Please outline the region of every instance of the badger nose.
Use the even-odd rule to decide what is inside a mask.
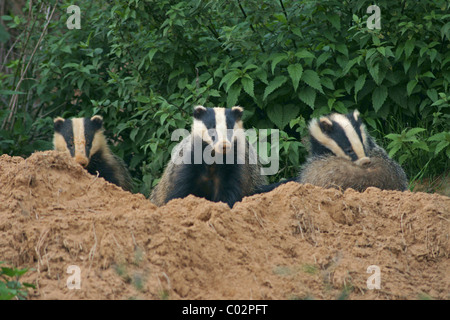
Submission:
[[[82,156],[76,156],[75,159],[75,161],[83,167],[85,168],[88,164],[88,162],[89,162],[87,158]]]
[[[215,148],[217,152],[226,154],[231,148],[231,144],[230,143],[226,141],[222,141],[222,142],[217,143],[216,148]]]
[[[371,162],[370,158],[366,157],[364,157],[362,158],[357,160],[356,163],[359,166],[366,166],[370,164]]]

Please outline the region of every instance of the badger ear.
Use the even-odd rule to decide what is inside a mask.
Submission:
[[[62,117],[58,117],[54,119],[54,131],[56,132],[60,132],[65,120]]]
[[[200,119],[205,112],[206,114],[207,109],[203,106],[196,106],[193,111],[193,115],[195,119]]]
[[[360,113],[356,108],[353,113],[353,118],[354,116],[355,121],[359,121],[360,119]]]
[[[241,119],[241,118],[243,114],[244,109],[242,107],[238,106],[235,106],[231,108],[232,112],[234,115],[236,119],[236,120]]]
[[[103,119],[100,115],[96,115],[92,117],[90,118],[92,119],[90,119],[94,125],[95,129],[98,130],[101,128],[102,128],[103,123]]]
[[[322,131],[325,132],[331,132],[333,127],[333,123],[332,122],[329,118],[325,117],[321,117],[319,120],[319,125]]]

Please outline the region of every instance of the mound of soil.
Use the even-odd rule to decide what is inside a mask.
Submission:
[[[267,194],[248,197],[230,209],[224,203],[214,203],[191,196],[170,202],[165,206],[158,208],[142,195],[128,193],[100,178],[90,175],[66,155],[52,151],[35,153],[26,159],[4,155],[0,157],[0,260],[19,268],[32,268],[21,280],[37,285],[28,295],[32,299],[340,299],[449,299],[449,241],[450,197],[436,194],[384,191],[372,187],[361,194],[353,190],[341,191],[291,183],[282,186]],[[81,284],[80,289],[69,289],[73,283],[72,265],[79,267]],[[380,289],[369,289],[372,279],[377,274],[380,280]],[[378,266],[379,273],[368,273],[369,266]]]

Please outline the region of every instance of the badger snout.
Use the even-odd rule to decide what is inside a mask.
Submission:
[[[75,161],[83,167],[85,168],[88,165],[89,161],[87,157],[79,155],[78,155],[76,156],[75,157]]]
[[[359,166],[366,166],[370,164],[371,162],[370,158],[368,157],[365,157],[361,158],[355,161],[355,163]]]

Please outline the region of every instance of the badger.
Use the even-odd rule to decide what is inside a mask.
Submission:
[[[61,117],[54,118],[54,135],[53,140],[54,150],[69,153],[73,159],[91,174],[97,175],[127,191],[131,191],[133,187],[132,179],[123,161],[111,152],[107,144],[103,131],[103,117],[96,115],[90,118],[81,118],[65,119]]]
[[[408,186],[407,177],[400,165],[389,157],[385,150],[376,144],[374,138],[369,135],[361,119],[359,111],[355,110],[354,112],[347,114],[334,113],[327,116],[323,116],[318,119],[312,119],[308,125],[310,146],[309,155],[298,176],[275,183],[259,187],[255,193],[266,193],[285,183],[292,181],[304,184],[308,183],[325,188],[335,187],[341,189],[351,188],[358,191],[363,191],[369,187],[376,187],[380,189],[405,191]]]
[[[335,113],[312,120],[309,124],[310,142],[310,154],[298,178],[298,182],[311,184],[327,188],[332,187],[344,189],[351,188],[362,192],[369,187],[376,187],[380,189],[405,191],[408,186],[408,181],[405,173],[399,164],[390,158],[384,149],[377,145],[373,137],[369,135],[358,110],[353,112],[348,114]]]
[[[265,176],[261,174],[261,166],[256,156],[256,151],[247,140],[243,134],[243,124],[242,120],[243,108],[238,106],[230,108],[207,108],[203,106],[195,106],[193,112],[193,121],[190,134],[174,147],[171,159],[167,165],[159,182],[150,195],[150,200],[159,207],[172,199],[183,198],[191,194],[215,202],[225,202],[230,208],[244,197],[252,194],[257,187],[267,183]],[[214,161],[206,158],[204,154],[209,154],[214,157]]]

